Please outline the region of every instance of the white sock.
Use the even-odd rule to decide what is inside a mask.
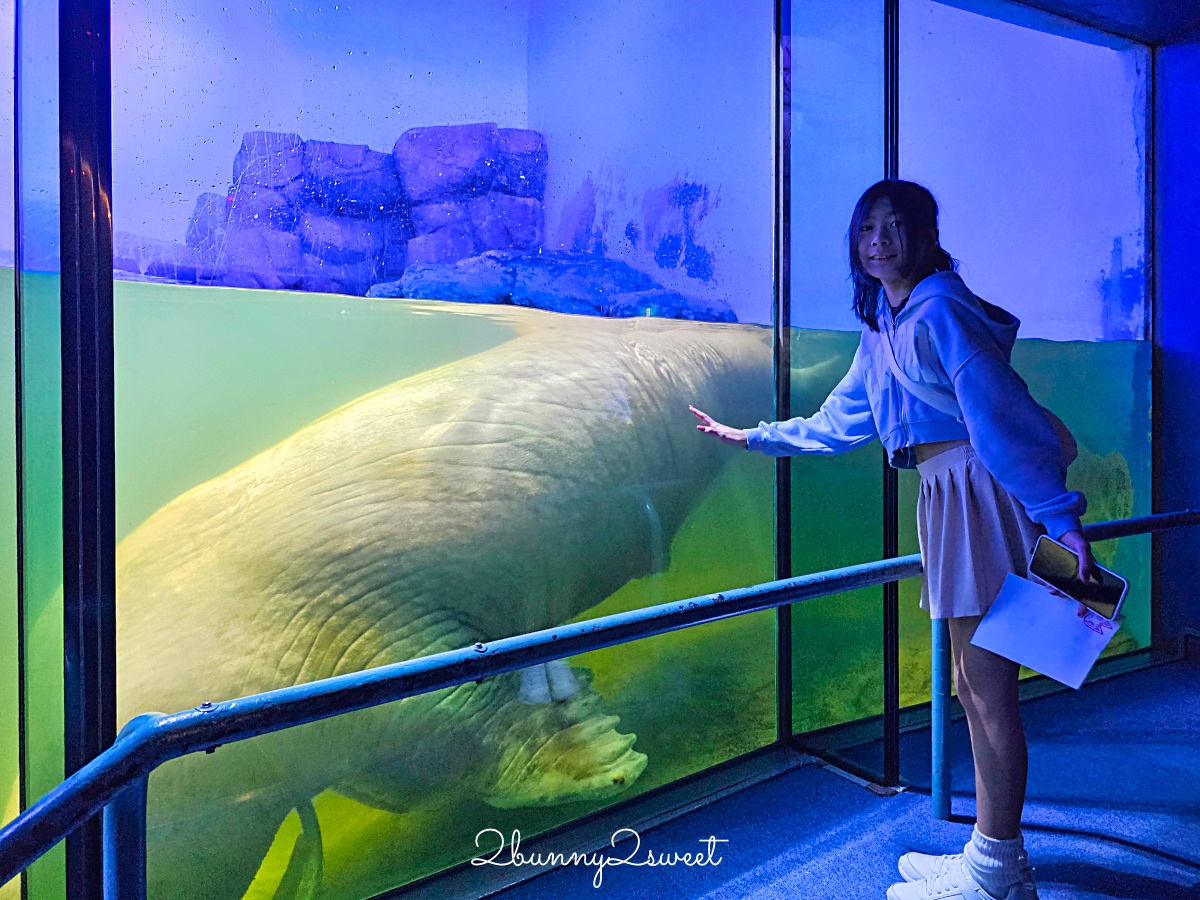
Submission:
[[[1028,868],[1028,862],[1023,843],[1023,838],[1019,833],[1016,838],[1005,840],[992,839],[984,835],[975,826],[971,839],[964,847],[965,865],[969,874],[987,892],[997,898],[1003,898],[1011,887],[1025,879]]]

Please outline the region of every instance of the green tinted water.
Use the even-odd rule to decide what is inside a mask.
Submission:
[[[228,470],[341,405],[379,387],[503,343],[514,336],[511,327],[483,307],[450,309],[425,302],[371,300],[359,297],[167,285],[118,281],[115,285],[117,531],[119,541],[158,508],[191,487]]]
[[[116,296],[118,528],[123,537],[162,504],[191,487],[230,468],[342,404],[383,385],[490,348],[514,336],[509,322],[486,307],[314,295],[184,288],[146,283],[118,283]],[[655,761],[628,793],[645,790],[769,743],[774,738],[774,615],[765,614],[576,658],[573,663],[591,668],[606,711],[622,717],[622,731],[637,731],[637,747]],[[363,897],[458,862],[484,826],[532,835],[587,811],[581,808],[502,811],[444,793],[395,816],[325,792],[315,805],[322,824],[327,889],[331,897]],[[733,459],[671,542],[668,570],[630,583],[584,618],[763,580],[772,577],[771,464],[765,457],[730,454]],[[295,814],[282,827],[248,896],[272,896],[286,869],[300,826]]]
[[[60,330],[60,282],[57,275],[22,273],[21,345],[22,409],[22,566],[25,645],[25,786],[27,802],[32,802],[62,781],[64,771],[63,726],[62,512]],[[64,895],[65,852],[61,844],[32,866],[26,876],[30,900],[56,900]]]
[[[495,347],[515,335],[510,318],[488,307],[119,282],[116,287],[118,532],[123,537],[164,503],[272,445],[338,406],[383,385]],[[621,716],[620,731],[637,733],[637,749],[651,757],[647,769],[620,800],[770,743],[775,737],[775,614],[767,612],[576,657],[572,664],[591,669],[606,712]],[[1149,508],[1149,357],[1144,345],[1021,343],[1014,360],[1037,396],[1064,417],[1088,452],[1074,476],[1093,499],[1091,519],[1141,513]],[[325,897],[366,897],[474,856],[479,829],[519,830],[526,838],[612,802],[502,811],[445,790],[410,806],[402,815],[380,811],[325,791],[315,801],[324,843]],[[666,570],[628,583],[581,619],[772,578],[772,463],[768,458],[730,451],[729,461],[671,540]],[[881,705],[879,589],[802,603],[794,613],[795,729],[803,731],[878,713]],[[881,460],[877,445],[835,459],[794,459],[793,558],[796,573],[876,559],[881,554],[880,509]],[[858,334],[797,331],[793,339],[796,413],[810,414],[845,371]],[[918,703],[928,697],[928,617],[917,608],[915,580],[902,586],[903,700]],[[1148,558],[1143,544],[1123,540],[1109,560],[1134,581],[1126,632],[1141,646],[1148,637]],[[274,897],[301,829],[295,812],[280,825],[247,897]],[[213,864],[239,848],[197,848]],[[902,515],[903,540],[915,550],[911,510]],[[40,621],[54,623],[53,604],[43,597]],[[905,477],[901,487],[911,508],[914,480]],[[57,571],[42,573],[38,598],[50,583]]]

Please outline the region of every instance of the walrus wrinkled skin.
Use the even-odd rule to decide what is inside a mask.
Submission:
[[[728,422],[770,417],[772,365],[769,328],[645,320],[603,320],[514,310],[522,334],[497,348],[393,384],[351,402],[227,473],[187,492],[154,514],[118,547],[119,717],[185,708],[408,659],[559,624],[592,607],[630,580],[652,571],[654,538],[668,540],[733,450],[694,431],[689,402]],[[327,787],[380,808],[401,812],[420,797],[463,790],[498,807],[546,805],[607,797],[633,784],[647,762],[601,707],[586,670],[578,670],[583,688],[571,699],[533,707],[518,700],[516,672],[171,762],[151,779],[150,835],[152,896],[235,898],[245,890],[284,816]]]

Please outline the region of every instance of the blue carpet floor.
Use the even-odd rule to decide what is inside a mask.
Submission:
[[[1041,900],[1200,900],[1200,662],[1183,662],[1140,671],[1073,691],[1032,701],[1023,706],[1031,759],[1025,842],[1036,870]],[[627,842],[602,854],[644,862],[649,856],[705,852],[704,838],[717,836],[716,866],[606,866],[599,891],[593,885],[597,867],[560,867],[499,895],[505,900],[550,897],[669,898],[841,900],[880,899],[896,877],[895,861],[904,851],[958,852],[972,826],[932,820],[928,795],[914,791],[885,799],[817,766],[804,766],[642,834],[640,849]],[[965,723],[954,723],[954,813],[973,814],[973,779]],[[919,790],[929,786],[929,733],[906,734],[902,751],[905,778]],[[867,746],[845,755],[870,759],[879,749]],[[572,847],[551,848],[569,855]]]

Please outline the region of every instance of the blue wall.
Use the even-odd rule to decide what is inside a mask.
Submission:
[[[1200,282],[1196,273],[1200,257],[1200,114],[1200,42],[1166,48],[1162,51],[1160,175],[1161,180],[1160,261],[1161,283],[1159,331],[1162,371],[1161,408],[1161,508],[1165,511],[1200,507],[1200,389]],[[1200,530],[1195,528],[1162,537],[1159,561],[1161,576],[1160,637],[1173,640],[1186,628],[1200,633],[1200,599],[1195,586],[1200,583]]]

